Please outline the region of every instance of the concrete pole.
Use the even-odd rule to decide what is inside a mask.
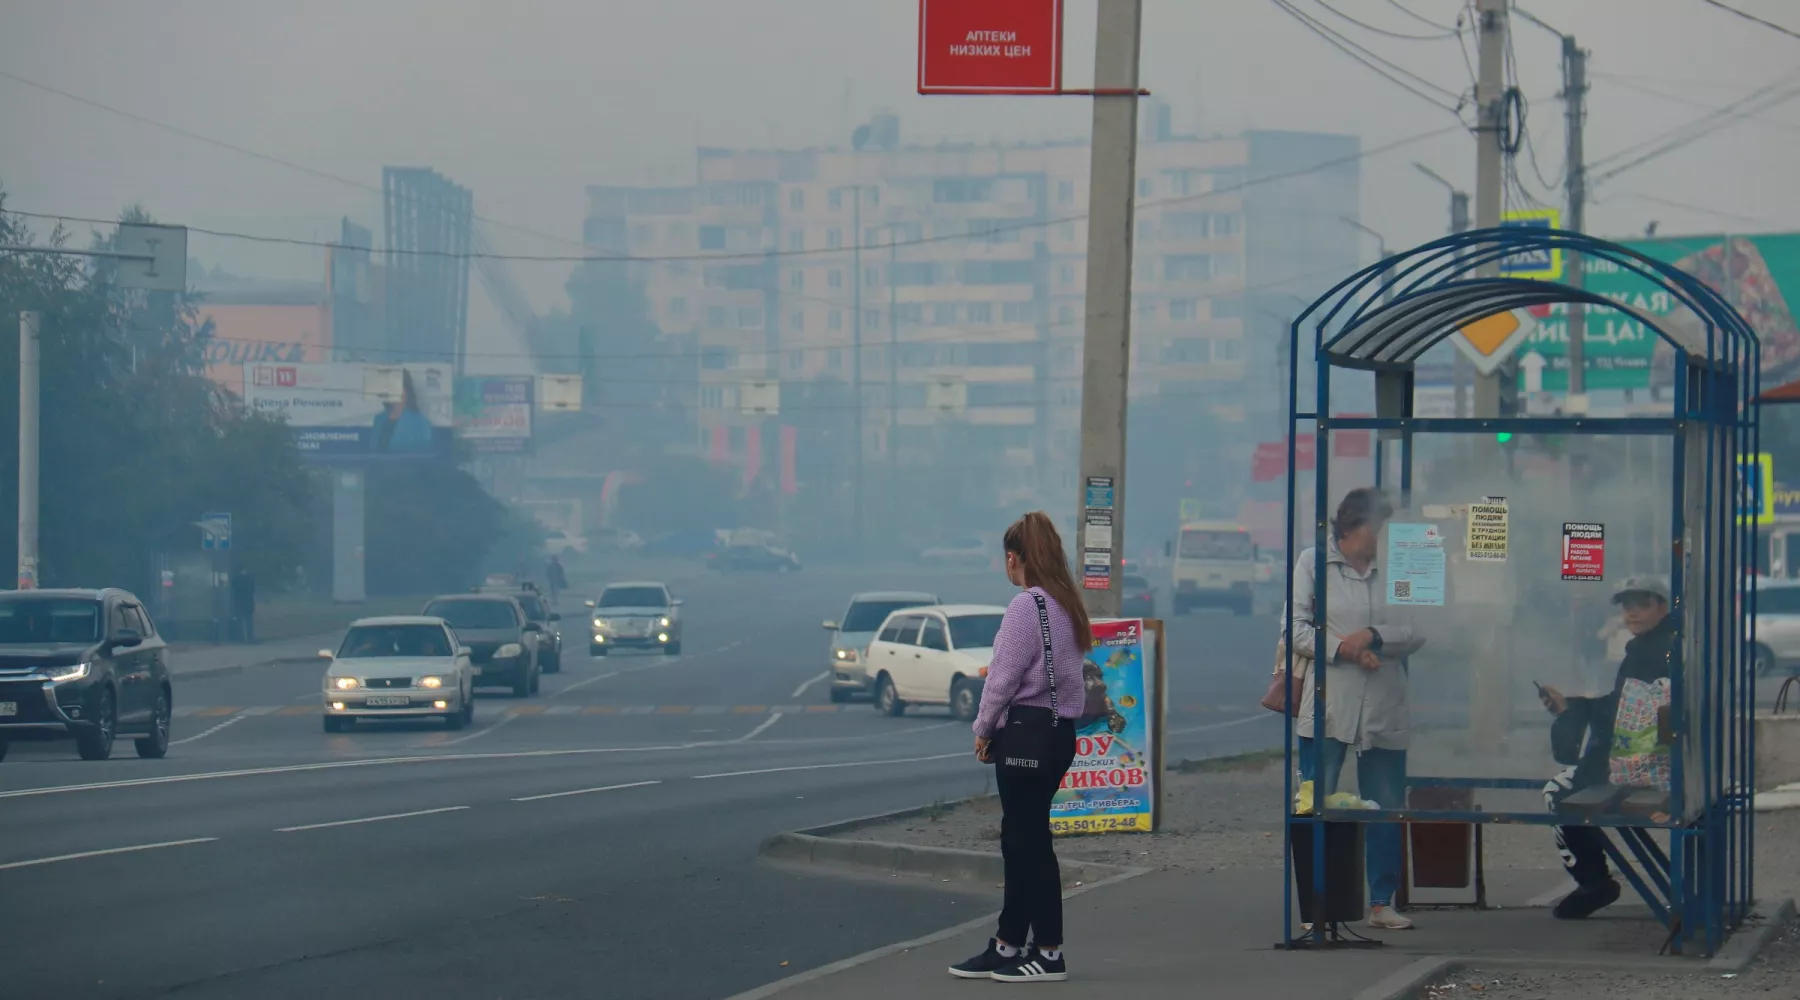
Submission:
[[[1474,372],[1474,368],[1460,350],[1453,351],[1454,415],[1459,418],[1469,415],[1468,402],[1468,387]],[[1468,231],[1470,223],[1468,194],[1453,188],[1450,194],[1450,230],[1454,235]]]
[[[40,367],[41,313],[21,312],[19,331],[19,477],[17,559],[17,587],[21,590],[37,589],[39,585],[39,565]]]
[[[1566,171],[1567,229],[1572,232],[1583,232],[1585,227],[1586,177],[1583,140],[1586,90],[1585,71],[1586,52],[1579,48],[1573,36],[1563,36],[1562,43],[1566,121],[1567,167]],[[1569,366],[1567,394],[1573,407],[1582,406],[1575,399],[1585,394],[1585,306],[1580,303],[1571,303],[1568,308],[1568,337],[1567,359]],[[1583,288],[1584,262],[1580,254],[1568,253],[1566,283],[1573,288]]]
[[[859,184],[853,187],[853,318],[852,397],[854,401],[854,449],[851,551],[860,559],[864,551],[864,451],[863,351],[862,334],[863,319],[862,296],[863,281],[861,252],[863,239],[861,223],[861,200],[863,187]]]
[[[1478,74],[1475,98],[1478,112],[1476,188],[1475,192],[1476,228],[1487,230],[1501,223],[1503,182],[1503,113],[1505,41],[1508,29],[1508,0],[1478,0]],[[1510,377],[1509,366],[1503,366],[1495,374],[1476,378],[1475,415],[1480,418],[1498,416],[1500,406],[1501,378]],[[1482,277],[1498,276],[1498,264],[1490,264],[1480,270]]]
[[[1104,94],[1093,97],[1086,306],[1083,362],[1078,525],[1084,602],[1091,617],[1116,617],[1120,609],[1121,554],[1124,537],[1127,385],[1129,376],[1132,252],[1142,0],[1098,0],[1094,86]]]

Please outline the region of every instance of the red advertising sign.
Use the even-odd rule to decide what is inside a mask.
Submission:
[[[1055,93],[1061,90],[1062,0],[920,0],[918,59],[918,93],[1011,94]]]
[[[1604,525],[1597,523],[1579,523],[1565,522],[1562,526],[1562,561],[1561,578],[1566,581],[1600,581],[1604,579]]]
[[[779,468],[780,492],[786,495],[794,495],[798,493],[796,473],[797,427],[790,425],[783,425],[780,430],[779,447]]]

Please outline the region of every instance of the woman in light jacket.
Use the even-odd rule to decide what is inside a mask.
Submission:
[[[948,969],[957,978],[1023,982],[1065,980],[1060,871],[1049,822],[1052,800],[1075,756],[1075,731],[1085,705],[1084,662],[1092,643],[1089,619],[1073,580],[1060,536],[1047,514],[1032,511],[1009,527],[1002,538],[1008,582],[1024,590],[1010,601],[996,637],[974,728],[976,758],[996,765],[996,784],[1003,811],[1000,842],[1004,868],[1004,899],[996,934],[983,953]],[[1046,768],[1034,771],[1002,766],[991,752],[993,738],[1004,730],[1010,713],[1027,711],[1058,719]],[[1037,601],[1042,598],[1048,623],[1051,663],[1046,664],[1044,627]]]
[[[1403,658],[1423,645],[1411,627],[1387,615],[1386,586],[1377,560],[1380,531],[1393,512],[1391,504],[1379,490],[1362,488],[1351,491],[1338,506],[1325,556],[1326,619],[1321,632],[1314,610],[1316,548],[1309,547],[1297,559],[1289,607],[1299,611],[1292,615],[1292,649],[1310,656],[1320,649],[1327,663],[1325,721],[1321,769],[1313,791],[1316,804],[1335,791],[1346,756],[1356,752],[1359,794],[1386,809],[1403,809],[1408,739],[1408,709]],[[1401,825],[1372,823],[1366,833],[1366,862],[1371,908],[1369,926],[1395,930],[1410,929],[1412,922],[1392,908],[1402,872]],[[1313,780],[1315,692],[1309,676],[1296,724],[1303,780]]]

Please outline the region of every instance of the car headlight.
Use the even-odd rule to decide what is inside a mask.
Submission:
[[[433,675],[420,678],[418,686],[423,688],[434,689],[441,688],[444,684],[444,677]]]
[[[604,629],[611,629],[611,624],[610,620],[596,617],[593,620],[594,627]]]
[[[859,658],[859,654],[856,649],[846,648],[841,648],[834,651],[835,659],[840,662],[851,663],[857,662]]]
[[[506,643],[498,648],[494,654],[496,659],[505,659],[517,657],[522,654],[523,650],[522,646],[518,643]]]
[[[671,626],[671,619],[666,616],[659,619],[659,625],[664,628]]]
[[[85,662],[69,666],[47,668],[44,672],[50,681],[58,683],[80,680],[85,678],[90,674],[91,665]]]
[[[360,685],[359,679],[352,677],[336,677],[331,680],[331,686],[338,690],[352,690],[358,688]]]

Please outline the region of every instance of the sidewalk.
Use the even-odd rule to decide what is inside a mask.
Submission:
[[[316,659],[319,650],[334,647],[343,636],[341,630],[249,645],[237,644],[175,644],[170,647],[168,657],[171,674],[177,677],[192,677],[231,672],[246,668],[274,663]]]
[[[1313,1000],[1346,1000],[1415,964],[1421,956],[1411,949],[1385,948],[1325,953],[1288,952],[1274,949],[1282,923],[1280,871],[1225,870],[1212,872],[1156,872],[1098,887],[1064,900],[1070,980],[1053,988],[1058,997],[1115,1000],[1122,996],[1304,997]],[[994,929],[990,918],[845,969],[830,966],[742,994],[732,1000],[755,1000],[778,995],[784,1000],[909,1000],[924,995],[972,996],[1003,987],[992,983],[960,981],[947,976],[946,967],[981,951]]]

